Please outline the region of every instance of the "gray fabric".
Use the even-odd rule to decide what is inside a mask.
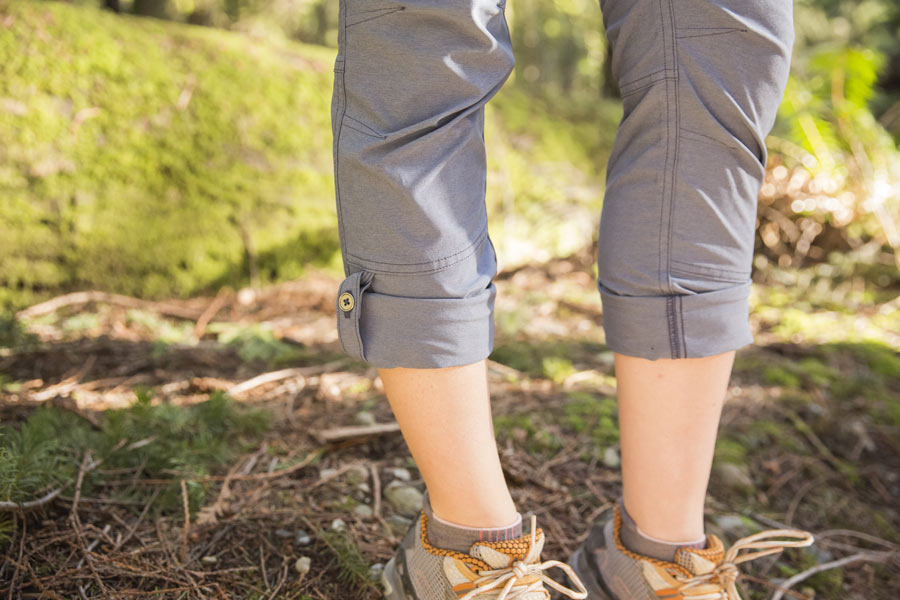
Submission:
[[[622,525],[620,531],[620,538],[624,547],[638,554],[669,562],[675,562],[677,551],[683,547],[702,548],[706,546],[704,537],[703,543],[689,545],[653,540],[642,535],[637,525],[625,508],[624,503],[620,497],[618,504],[622,520]]]
[[[752,341],[747,316],[757,194],[766,162],[765,138],[772,126],[787,78],[793,37],[791,0],[600,0],[612,52],[612,70],[622,92],[624,111],[609,164],[598,249],[599,282],[608,344],[615,352],[652,359],[708,356],[737,348]],[[473,363],[487,356],[492,348],[495,254],[487,234],[483,107],[508,78],[514,64],[502,0],[340,0],[339,47],[332,104],[336,195],[345,275],[364,274],[372,279],[348,317],[339,310],[339,333],[348,353],[380,367],[443,367]],[[339,294],[358,285],[348,278]]]
[[[428,529],[427,536],[431,544],[438,548],[458,551],[469,555],[472,545],[481,541],[493,542],[510,540],[522,537],[523,533],[523,524],[521,516],[517,514],[517,521],[509,527],[486,528],[482,529],[455,525],[438,519],[434,515],[427,491],[423,503],[423,509],[428,521]]]

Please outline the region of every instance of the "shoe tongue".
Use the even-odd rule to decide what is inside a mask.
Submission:
[[[725,553],[722,541],[716,535],[707,535],[707,547],[703,549],[694,548],[687,546],[679,548],[676,553],[674,562],[687,569],[694,575],[704,575],[713,571],[718,564],[722,562]]]
[[[482,560],[494,569],[500,569],[509,567],[516,561],[534,562],[539,558],[544,542],[544,536],[541,529],[537,529],[535,533],[535,543],[533,548],[531,542],[531,533],[522,536],[511,540],[492,542],[478,542],[473,545],[470,550],[471,555]]]

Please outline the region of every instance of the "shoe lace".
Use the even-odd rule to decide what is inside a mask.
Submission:
[[[536,516],[531,517],[531,542],[530,549],[523,560],[514,561],[509,567],[490,570],[481,570],[477,573],[481,576],[473,582],[477,586],[459,600],[471,600],[479,596],[497,594],[492,600],[511,600],[524,597],[531,592],[542,591],[549,596],[543,586],[544,583],[572,600],[582,600],[588,597],[587,590],[572,568],[563,562],[552,560],[540,562],[537,556],[531,556],[536,543]],[[554,567],[561,568],[579,590],[573,590],[551,579],[545,572]],[[525,577],[534,576],[536,580],[528,584],[519,584]]]
[[[718,584],[721,588],[714,592],[692,596],[690,600],[742,600],[735,583],[740,574],[738,564],[780,552],[789,547],[808,547],[815,541],[813,535],[807,531],[788,529],[763,531],[740,539],[731,546],[720,563],[710,573],[689,577],[675,576],[682,583],[677,589],[681,591],[708,583]],[[792,538],[787,540],[782,538]]]

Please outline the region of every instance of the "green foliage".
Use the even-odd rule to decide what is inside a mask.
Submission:
[[[194,481],[230,463],[248,444],[268,427],[268,415],[263,411],[240,406],[223,393],[215,392],[207,401],[187,406],[179,406],[163,403],[153,404],[148,390],[138,390],[135,403],[129,408],[106,411],[101,417],[101,430],[97,431],[74,413],[51,406],[40,407],[19,429],[0,424],[0,500],[18,502],[32,500],[61,485],[66,485],[69,493],[85,453],[90,451],[93,459],[103,460],[103,468],[87,473],[84,485],[85,494],[98,485],[102,487],[109,475],[100,474],[104,468],[134,472],[139,477],[171,479],[172,483],[164,487],[153,511],[181,514],[180,478],[188,480],[188,492],[191,509],[195,510],[204,502],[206,483]],[[143,494],[142,489],[115,488],[122,495]]]
[[[838,227],[850,248],[887,246],[892,249],[896,264],[900,267],[900,194],[895,193],[900,184],[900,150],[896,142],[872,114],[869,105],[876,92],[875,86],[884,61],[884,56],[869,48],[828,46],[817,49],[804,61],[797,61],[779,112],[781,123],[771,144],[789,166],[802,166],[808,173],[807,181],[797,180],[796,189],[805,184],[810,195],[802,201],[791,203],[791,212],[800,214],[808,224],[816,223],[820,233],[828,225]]]
[[[321,541],[325,543],[336,562],[338,573],[338,580],[342,586],[342,591],[360,593],[366,590],[374,589],[375,585],[369,576],[369,564],[358,548],[354,539],[349,533],[342,531],[330,531],[320,530],[317,536]]]
[[[0,41],[0,140],[0,195],[0,235],[11,252],[0,253],[0,305],[29,303],[51,290],[97,287],[148,297],[184,295],[227,283],[239,284],[255,273],[259,282],[298,276],[309,264],[331,265],[339,248],[333,222],[330,137],[321,134],[328,129],[332,53],[317,48],[253,40],[220,31],[121,16],[82,7],[13,1],[4,8],[8,24]]]
[[[617,404],[614,398],[600,396],[587,392],[573,392],[568,395],[568,400],[563,408],[564,417],[563,422],[579,433],[586,432],[590,433],[595,449],[601,450],[618,441],[619,437],[619,431],[616,424]]]

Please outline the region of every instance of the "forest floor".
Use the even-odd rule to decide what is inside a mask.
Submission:
[[[27,310],[5,325],[6,349],[0,355],[0,497],[37,506],[0,511],[0,598],[185,598],[366,600],[380,597],[376,577],[409,524],[423,485],[394,422],[375,370],[341,355],[334,325],[334,278],[317,275],[277,286],[160,303],[108,295],[70,296]],[[757,343],[739,351],[725,409],[708,500],[708,528],[731,542],[758,529],[785,526],[810,529],[819,539],[814,547],[756,561],[746,568],[743,584],[749,598],[770,598],[779,583],[802,573],[784,597],[873,600],[900,599],[900,343],[875,323],[896,305],[857,306],[848,313],[798,302],[791,281],[760,287],[751,315]],[[603,338],[589,255],[504,272],[498,278],[497,339],[489,370],[496,429],[504,467],[519,508],[533,512],[549,535],[544,556],[563,560],[583,539],[593,519],[612,504],[620,491],[613,362]]]

